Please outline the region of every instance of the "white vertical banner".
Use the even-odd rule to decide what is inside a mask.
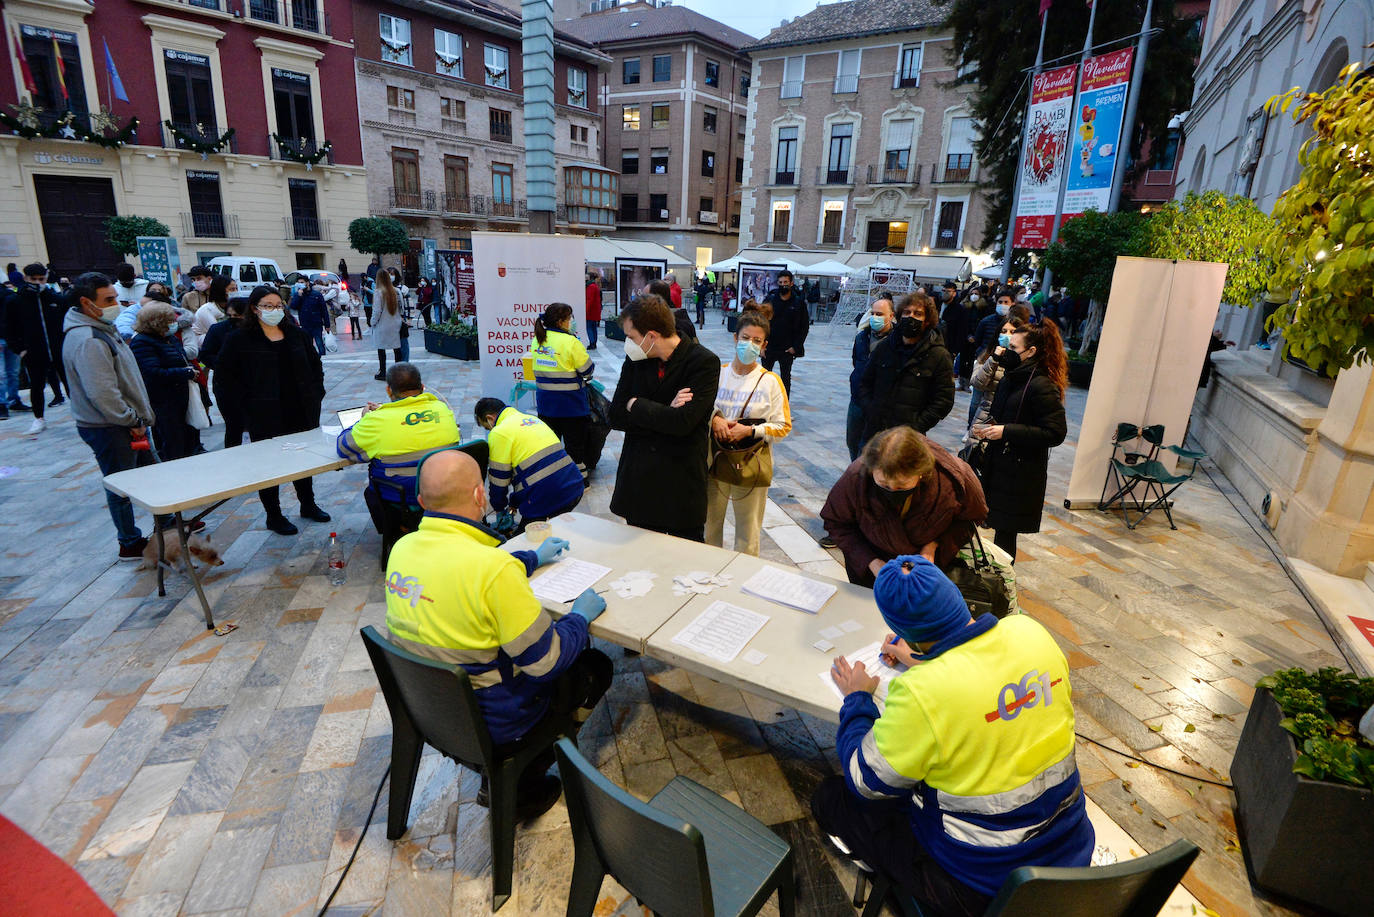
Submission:
[[[476,231],[472,233],[478,337],[483,395],[507,400],[514,385],[523,378],[523,354],[528,350],[534,322],[552,302],[564,302],[572,307],[579,337],[585,340],[585,281],[584,238],[577,236],[508,233]]]
[[[1093,377],[1077,442],[1066,505],[1076,508],[1094,507],[1100,500],[1113,447],[1111,441],[1118,423],[1127,423],[1142,427],[1159,424],[1165,426],[1165,445],[1182,445],[1212,329],[1215,324],[1227,270],[1227,264],[1126,257],[1117,258],[1109,302],[1094,363]],[[1175,456],[1162,452],[1160,459],[1172,471]]]

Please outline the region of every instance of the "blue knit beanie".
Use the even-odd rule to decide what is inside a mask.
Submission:
[[[938,642],[954,634],[967,625],[971,617],[968,607],[957,588],[934,563],[919,555],[906,555],[889,560],[878,573],[874,587],[875,600],[884,619],[894,632],[913,646],[918,643]]]

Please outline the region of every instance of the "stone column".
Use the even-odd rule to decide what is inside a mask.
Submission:
[[[1285,553],[1342,576],[1362,577],[1367,563],[1374,560],[1374,363],[1343,370],[1338,377],[1325,416],[1317,428],[1293,494],[1279,520],[1275,534]]]

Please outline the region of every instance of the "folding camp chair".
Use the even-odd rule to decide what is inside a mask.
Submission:
[[[1128,528],[1134,530],[1154,509],[1163,508],[1171,528],[1176,530],[1169,503],[1173,494],[1196,473],[1200,461],[1207,457],[1205,452],[1187,449],[1177,445],[1163,446],[1165,429],[1163,425],[1154,425],[1141,429],[1129,424],[1119,424],[1113,440],[1113,453],[1098,509],[1105,510],[1119,504]],[[1192,463],[1187,473],[1170,473],[1159,459],[1160,451],[1166,451]],[[1130,452],[1125,444],[1138,440],[1144,442],[1148,448],[1143,452]],[[1114,482],[1117,488],[1110,498],[1105,495]],[[1132,511],[1140,513],[1133,523],[1130,517]]]

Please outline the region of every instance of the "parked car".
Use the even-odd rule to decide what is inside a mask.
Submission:
[[[234,279],[241,288],[251,289],[261,284],[286,285],[282,270],[274,259],[245,256],[223,256],[212,259],[207,265],[212,272]]]
[[[320,269],[306,269],[289,272],[285,277],[284,284],[293,287],[298,280],[304,280],[308,283],[312,283],[321,278],[327,283],[341,282],[338,273]]]

